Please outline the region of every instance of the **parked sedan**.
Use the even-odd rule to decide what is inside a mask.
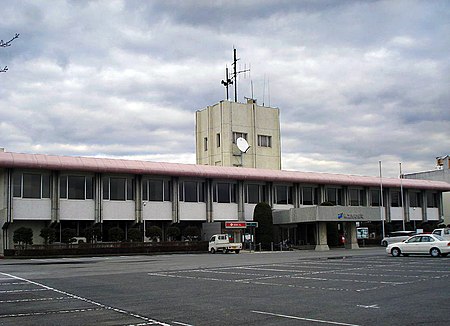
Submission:
[[[421,234],[419,235],[415,235],[402,242],[394,243],[388,245],[386,249],[386,253],[390,254],[395,257],[397,257],[401,255],[406,256],[410,254],[428,254],[433,257],[446,256],[450,253],[450,241],[446,240],[440,236],[432,234]]]
[[[390,244],[398,242],[401,242],[407,239],[416,233],[415,231],[392,231],[394,232],[390,232],[387,236],[382,239],[381,244],[382,246],[386,247]]]

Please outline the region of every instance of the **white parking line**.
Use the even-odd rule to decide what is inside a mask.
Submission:
[[[50,287],[43,284],[22,278],[11,274],[5,273],[0,272],[0,275],[6,276],[14,279],[26,282],[30,284],[36,285],[44,290],[50,290],[68,297],[73,298],[96,306],[99,308],[87,309],[77,309],[80,311],[92,311],[105,309],[129,316],[131,316],[156,325],[165,326],[172,326],[169,324],[153,320],[144,316],[139,315],[134,313],[102,304],[89,299]],[[11,317],[18,316],[22,316],[33,315],[33,313],[28,314],[21,314],[11,315]],[[45,312],[42,313],[36,312],[35,315],[45,314]],[[74,312],[77,310],[67,310],[67,312]],[[10,315],[0,315],[0,317],[7,317]]]
[[[287,315],[274,313],[259,311],[250,311],[254,313],[266,315],[278,317],[291,319],[300,320],[311,322],[322,323],[335,325],[348,326],[359,326],[361,325],[331,321],[315,319],[302,317],[294,316]]]

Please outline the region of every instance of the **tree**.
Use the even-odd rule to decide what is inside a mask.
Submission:
[[[99,240],[101,240],[102,236],[101,226],[91,226],[86,228],[85,228],[83,232],[85,236],[88,243],[93,243]]]
[[[141,242],[142,240],[142,233],[139,229],[134,227],[129,229],[127,235],[127,239],[132,242]]]
[[[56,231],[52,228],[48,227],[44,227],[46,228],[41,229],[40,234],[40,238],[41,236],[44,240],[44,245],[51,244],[56,240]]]
[[[167,236],[169,239],[169,241],[173,241],[177,239],[176,238],[180,236],[181,232],[179,228],[176,226],[170,226],[167,230]]]
[[[258,203],[255,207],[253,215],[253,221],[258,222],[258,228],[255,229],[255,241],[261,243],[262,248],[266,249],[270,248],[270,246],[273,241],[273,223],[272,210],[269,204],[265,203]]]
[[[62,242],[67,244],[71,243],[75,241],[74,237],[77,235],[76,230],[71,228],[66,228],[61,230],[61,240]]]
[[[33,243],[33,232],[31,228],[21,227],[14,231],[13,238],[14,243],[18,243],[20,245],[25,245],[25,247],[28,245],[32,245]]]
[[[9,47],[13,41],[19,37],[19,35],[17,32],[14,37],[10,40],[6,42],[5,42],[2,40],[0,40],[0,47]],[[9,69],[8,68],[6,65],[4,68],[0,68],[0,74],[1,72],[5,72]]]
[[[151,226],[147,228],[145,232],[145,236],[149,238],[153,241],[158,241],[158,239],[161,239],[162,235],[162,230],[160,227],[156,226]]]
[[[119,227],[114,227],[108,230],[108,235],[109,241],[118,242],[124,240],[124,236],[125,234],[123,230]]]
[[[200,229],[198,227],[194,226],[187,226],[183,231],[183,236],[187,238],[189,241],[196,240],[200,237],[201,233]]]

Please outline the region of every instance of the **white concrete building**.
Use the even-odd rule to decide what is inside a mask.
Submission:
[[[0,256],[5,249],[13,248],[13,232],[24,225],[34,230],[34,243],[38,244],[44,241],[39,235],[41,229],[50,225],[56,229],[74,228],[81,237],[84,228],[97,224],[105,229],[119,225],[125,230],[135,225],[150,224],[164,228],[172,224],[202,226],[216,222],[223,228],[225,221],[252,221],[254,209],[257,203],[266,202],[277,212],[282,212],[277,218],[278,224],[290,227],[290,238],[293,243],[309,242],[321,249],[327,249],[326,223],[337,223],[344,221],[353,235],[356,222],[372,221],[380,223],[380,190],[378,177],[370,177],[249,168],[151,162],[113,159],[25,154],[0,151],[0,224],[2,228],[0,235]],[[442,215],[441,192],[450,190],[450,184],[438,181],[403,179],[402,184],[407,198],[416,198],[403,208],[406,220],[435,221]],[[400,191],[400,179],[384,178],[383,182],[384,214],[386,221],[401,219],[403,214],[399,211],[397,196],[392,195]],[[334,207],[318,207],[324,201],[332,203]],[[350,238],[350,247],[357,245],[355,238]],[[424,198],[433,198],[432,203]]]
[[[442,181],[450,183],[450,155],[439,157],[436,158],[436,169],[422,172],[404,174],[404,178],[411,179],[422,179],[429,180]],[[442,194],[443,198],[443,209],[441,218],[446,225],[450,225],[450,192],[445,192]],[[432,200],[434,199],[428,199],[428,201]]]
[[[196,112],[196,163],[203,165],[226,166],[237,166],[281,170],[281,150],[279,109],[257,105],[255,100],[248,100],[246,104],[227,101],[223,101]],[[242,153],[235,144],[238,137],[244,138],[250,147],[246,153]]]

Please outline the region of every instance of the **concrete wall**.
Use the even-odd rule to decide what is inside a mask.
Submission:
[[[224,101],[196,112],[196,164],[228,166],[240,166],[258,168],[281,169],[281,151],[279,109],[264,107],[251,103],[247,104]],[[251,148],[241,156],[241,152],[233,142],[233,132],[247,133],[247,141]],[[258,135],[271,136],[271,147],[262,147],[258,146]],[[208,150],[205,152],[204,139],[208,138]],[[217,146],[217,134],[220,134],[220,146]]]

